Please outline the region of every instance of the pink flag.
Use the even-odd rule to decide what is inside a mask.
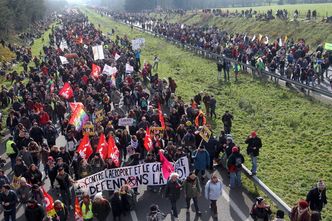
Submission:
[[[168,179],[171,173],[174,172],[174,167],[167,159],[164,155],[162,151],[159,151],[160,161],[162,165],[162,173],[164,178],[167,179]]]

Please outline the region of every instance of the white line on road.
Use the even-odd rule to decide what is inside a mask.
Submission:
[[[138,221],[138,219],[135,211],[133,210],[131,210],[130,213],[131,217],[133,221]]]
[[[223,188],[222,192],[222,196],[230,205],[237,214],[241,219],[243,221],[251,221],[251,219],[246,216],[236,204],[232,199],[230,199],[229,195]]]

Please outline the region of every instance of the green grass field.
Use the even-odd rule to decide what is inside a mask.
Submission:
[[[231,84],[222,84],[217,81],[215,62],[203,59],[166,42],[165,41],[137,31],[131,31],[129,27],[116,23],[105,17],[101,17],[92,11],[84,10],[92,23],[101,25],[101,29],[105,34],[115,27],[116,35],[127,35],[130,39],[143,36],[146,40],[146,44],[142,51],[142,59],[151,62],[155,54],[159,55],[161,59],[159,73],[162,78],[171,77],[175,79],[178,85],[177,94],[182,96],[187,101],[197,93],[204,90],[216,96],[218,105],[217,112],[219,119],[210,121],[213,126],[217,136],[222,126],[220,116],[228,109],[235,115],[233,131],[236,143],[245,149],[244,139],[253,129],[257,131],[263,142],[263,147],[259,161],[259,167],[258,176],[277,194],[291,206],[296,203],[298,199],[304,198],[308,190],[320,179],[324,179],[329,186],[332,182],[331,152],[332,116],[331,107],[304,97],[298,93],[292,92],[269,83],[257,81],[245,74],[241,74],[239,83],[234,83],[234,77]],[[244,179],[245,187],[255,195],[261,194],[248,179]],[[332,207],[329,203],[324,212],[324,220],[332,221]],[[328,197],[332,199],[332,192],[328,190]],[[247,157],[246,165],[251,166]]]

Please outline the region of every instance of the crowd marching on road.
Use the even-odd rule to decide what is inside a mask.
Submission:
[[[23,84],[22,79],[15,79],[12,99],[4,105],[12,105],[5,125],[11,133],[4,145],[6,154],[10,161],[10,174],[5,174],[4,170],[0,170],[0,202],[3,211],[4,221],[16,221],[16,209],[19,204],[24,207],[26,221],[67,221],[73,216],[79,220],[90,221],[94,220],[105,221],[111,213],[114,220],[120,220],[135,207],[135,199],[139,195],[138,184],[147,186],[148,191],[161,192],[170,202],[169,208],[174,219],[179,220],[178,202],[183,191],[188,213],[193,200],[196,216],[202,216],[200,198],[204,197],[210,202],[211,216],[218,219],[218,209],[217,202],[222,195],[225,187],[214,167],[219,164],[226,169],[229,175],[231,189],[240,189],[242,185],[241,178],[241,171],[244,160],[241,149],[235,143],[231,133],[234,117],[229,110],[221,117],[224,128],[218,135],[214,134],[208,122],[217,119],[215,111],[217,102],[213,95],[202,91],[187,103],[176,92],[177,86],[174,78],[162,79],[157,74],[159,57],[153,58],[154,65],[147,63],[141,64],[139,49],[133,50],[131,42],[126,36],[116,36],[114,42],[91,23],[86,16],[76,9],[72,9],[58,16],[59,25],[51,28],[49,45],[43,47],[43,55],[33,58],[34,68],[25,71],[27,84]],[[291,213],[292,221],[306,221],[308,217],[314,220],[314,213],[318,215],[327,202],[325,183],[321,181],[308,194],[307,199],[300,201]],[[266,54],[262,58],[272,67],[273,60],[285,57],[285,50],[271,46],[263,47],[258,43],[251,43],[239,36],[223,35],[239,43],[242,47],[231,46],[222,50],[248,59],[247,55]],[[252,175],[257,174],[258,156],[263,144],[256,132],[252,131],[245,141],[252,164]],[[258,197],[249,213],[256,221],[267,220],[272,217],[272,212],[262,197]],[[311,61],[311,56],[304,56],[308,46],[302,43],[293,43],[294,64],[301,62],[307,69]],[[190,35],[205,47],[212,47],[208,32],[187,27],[181,30],[192,30],[201,36]],[[162,220],[166,217],[155,201],[147,215],[147,220],[152,221]],[[327,54],[319,50],[313,57],[323,59],[322,64],[326,64]],[[155,29],[168,33],[177,26],[168,25],[170,29],[164,29],[164,25],[160,24]],[[58,147],[56,141],[59,136],[65,136],[66,145]],[[275,220],[283,220],[284,214],[278,210]],[[45,186],[46,181],[52,186],[49,192]],[[184,41],[190,41],[183,35],[178,37]],[[281,56],[274,58],[275,52]],[[221,50],[220,44],[215,50]],[[252,52],[243,54],[243,50]],[[206,171],[212,174],[209,178]]]

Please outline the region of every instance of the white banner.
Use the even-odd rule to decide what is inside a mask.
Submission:
[[[63,64],[68,64],[69,63],[66,57],[60,56],[59,57],[60,59],[62,64],[65,65]]]
[[[117,169],[106,169],[100,172],[79,180],[78,180],[76,184],[80,189],[82,191],[89,194],[90,196],[94,196],[96,194],[105,190],[116,190],[120,188],[125,184],[128,184],[132,187],[136,187],[142,185],[147,185],[151,186],[160,185],[164,185],[168,182],[163,176],[161,163],[156,162],[154,163],[146,163],[134,166],[115,168]],[[179,175],[179,179],[184,180],[189,174],[189,165],[187,157],[182,157],[174,164],[175,170]]]
[[[102,74],[107,74],[105,75],[111,76],[111,75],[116,73],[118,71],[116,67],[112,67],[106,64],[104,65],[106,66],[104,66]]]
[[[143,38],[136,38],[138,39],[133,39],[132,42],[132,49],[135,50],[140,49],[143,45],[144,47],[145,41],[145,39]]]
[[[134,119],[132,118],[120,118],[118,122],[118,126],[132,126],[134,122]]]
[[[103,60],[104,58],[103,46],[101,45],[97,45],[99,46],[93,46],[92,48],[93,52],[94,60],[99,60],[97,59]]]

